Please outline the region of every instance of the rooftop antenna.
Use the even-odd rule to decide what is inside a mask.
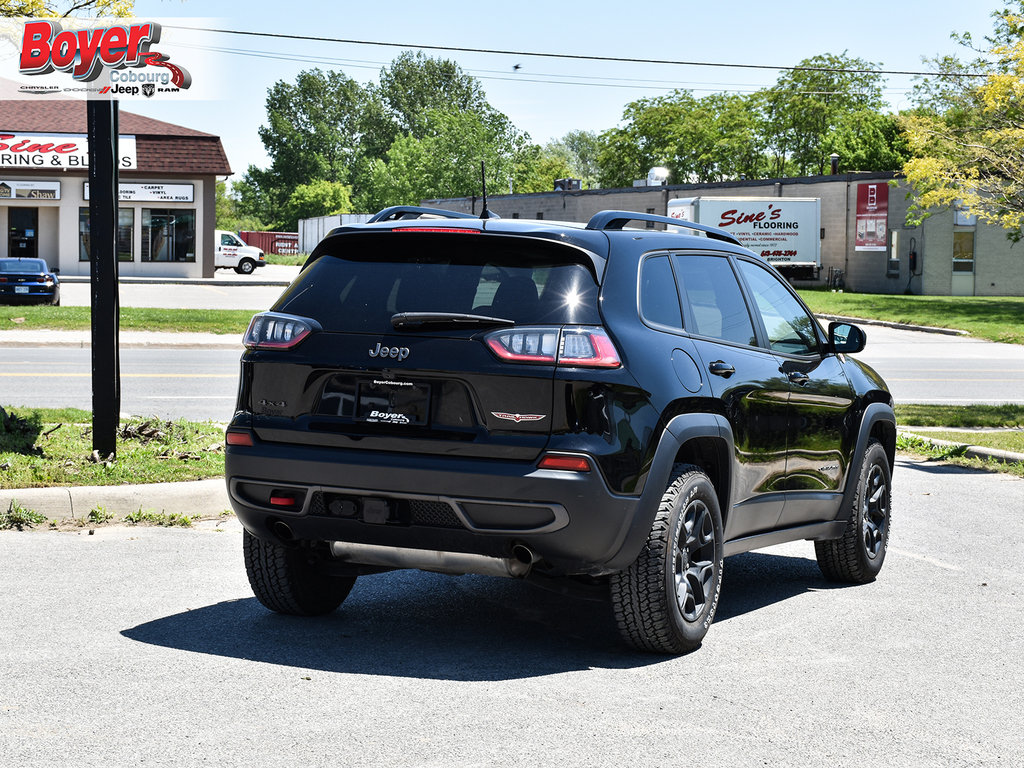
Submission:
[[[483,203],[480,218],[483,219],[487,219],[491,218],[491,214],[487,206],[486,181],[485,176],[485,165],[482,159],[481,164],[482,199]]]

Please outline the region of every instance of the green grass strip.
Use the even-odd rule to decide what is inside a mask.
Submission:
[[[1001,428],[1008,427],[1024,427],[1024,405],[946,405],[896,404],[895,409],[898,424],[912,426],[976,428],[981,427]]]
[[[130,331],[185,332],[224,334],[241,336],[247,328],[250,320],[255,312],[250,310],[173,309],[124,307],[120,311],[120,329]],[[1,306],[0,311],[0,330],[87,330],[91,328],[90,307],[10,306]]]
[[[838,315],[968,331],[976,337],[999,342],[1024,344],[1024,297],[976,297],[918,296],[839,293],[822,290],[801,290],[800,295],[815,314]]]
[[[0,418],[0,489],[87,485],[109,485],[189,481],[224,476],[223,427],[210,422],[169,421],[135,418],[120,422],[115,461],[93,455],[91,414],[73,409],[8,408],[6,424]]]

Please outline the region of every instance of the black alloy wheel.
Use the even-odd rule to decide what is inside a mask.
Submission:
[[[646,543],[635,561],[629,568],[612,576],[610,586],[614,612],[622,637],[636,649],[655,653],[678,654],[691,651],[699,647],[713,619],[718,605],[722,578],[724,550],[723,525],[717,493],[708,476],[697,466],[680,464],[673,467],[673,476],[663,496]]]

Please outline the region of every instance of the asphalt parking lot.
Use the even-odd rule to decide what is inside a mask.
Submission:
[[[13,766],[329,766],[595,766],[700,764],[738,766],[1015,766],[1024,762],[1019,661],[1024,653],[1024,583],[1017,544],[1024,539],[1024,479],[901,459],[894,475],[894,529],[881,578],[865,587],[835,587],[820,578],[809,543],[795,543],[728,559],[719,614],[701,650],[672,659],[634,654],[621,647],[606,605],[564,598],[521,582],[400,572],[361,579],[341,611],[323,619],[302,620],[269,614],[252,597],[243,572],[238,524],[231,520],[196,530],[106,528],[82,533],[0,532],[0,763]]]

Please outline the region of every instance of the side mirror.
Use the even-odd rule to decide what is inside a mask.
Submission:
[[[54,267],[49,270],[54,274],[58,274],[60,273],[60,269],[58,267]]]
[[[843,353],[850,354],[862,351],[866,343],[866,334],[857,326],[849,323],[831,322],[828,328],[829,343],[835,353]]]

